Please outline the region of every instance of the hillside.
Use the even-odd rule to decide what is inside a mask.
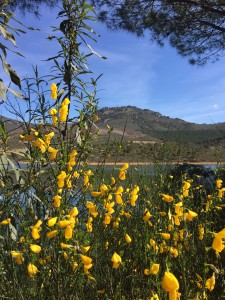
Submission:
[[[98,114],[99,120],[96,124],[99,129],[98,137],[94,139],[94,153],[92,157],[93,161],[106,157],[108,161],[120,160],[135,161],[190,161],[194,162],[203,161],[225,161],[225,123],[207,124],[198,124],[187,122],[181,119],[164,116],[157,112],[146,109],[142,109],[132,106],[127,106],[123,107],[115,107],[99,109]],[[8,144],[10,148],[19,149],[24,146],[19,137],[23,130],[23,124],[18,121],[12,120],[4,117],[0,117],[0,121],[4,121],[7,132],[9,132],[9,139]],[[113,129],[110,133],[110,142],[106,144],[108,137],[109,127]]]
[[[198,124],[187,122],[183,120],[164,116],[157,112],[146,109],[142,109],[132,106],[121,107],[103,108],[98,111],[99,120],[97,124],[100,129],[100,134],[104,135],[106,131],[106,125],[112,126],[114,135],[122,135],[125,129],[124,139],[132,141],[164,141],[187,142],[201,144],[205,142],[217,142],[225,138],[225,123],[209,124]]]

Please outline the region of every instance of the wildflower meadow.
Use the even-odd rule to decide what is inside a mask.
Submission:
[[[108,173],[104,168],[105,161],[99,161],[97,166],[92,166],[91,155],[93,148],[93,140],[98,138],[98,130],[95,124],[98,120],[97,84],[99,77],[95,78],[88,66],[89,56],[97,54],[89,45],[89,41],[95,42],[97,36],[91,26],[95,19],[94,9],[84,0],[62,0],[59,15],[59,28],[54,28],[50,39],[60,47],[59,52],[53,54],[48,60],[51,64],[51,75],[39,75],[38,67],[33,67],[33,77],[24,79],[21,83],[27,107],[25,113],[14,103],[9,107],[23,122],[23,133],[19,136],[25,151],[11,151],[7,145],[8,135],[2,123],[1,128],[3,150],[0,159],[0,299],[55,299],[94,300],[98,299],[113,300],[205,300],[214,300],[225,299],[225,244],[225,203],[224,198],[225,186],[222,167],[215,170],[209,186],[201,173],[184,171],[177,174],[173,165],[166,168],[156,168],[154,174],[150,175],[130,166],[128,162],[114,165]],[[109,137],[113,129],[108,126]]]

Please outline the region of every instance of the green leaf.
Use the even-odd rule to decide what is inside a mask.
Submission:
[[[6,62],[4,58],[0,55],[1,61],[2,59],[2,64],[5,71],[10,77],[11,81],[15,84],[21,89],[21,86],[20,79],[16,72],[11,66],[11,65]]]
[[[7,47],[6,47],[2,44],[0,42],[0,47],[2,51],[3,52],[5,57],[7,56],[7,52],[6,51]]]
[[[0,81],[0,96],[3,101],[7,100],[6,99],[6,92],[4,84],[1,78]]]
[[[15,47],[16,45],[16,41],[13,34],[9,32],[4,28],[2,28],[4,27],[0,25],[0,32],[6,40],[8,40],[12,42]]]
[[[28,98],[24,97],[21,93],[14,90],[8,87],[6,87],[8,91],[12,93],[13,95],[22,100],[30,100]]]
[[[20,169],[16,166],[12,160],[7,157],[8,162],[10,165],[11,166],[16,178],[16,181],[19,182],[20,176]]]
[[[91,50],[92,53],[99,57],[103,59],[107,59],[107,57],[103,56],[102,56],[93,50],[91,46],[88,44],[87,43],[87,47]]]
[[[0,121],[0,134],[1,132],[3,142],[6,142],[8,137],[7,132],[5,126],[5,122]]]
[[[17,239],[18,234],[17,231],[16,227],[11,223],[13,222],[10,222],[9,225],[10,236],[12,240],[16,241]]]

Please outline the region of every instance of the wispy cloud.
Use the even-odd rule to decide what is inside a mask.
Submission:
[[[96,57],[90,58],[90,67],[94,72],[94,77],[103,74],[98,84],[98,95],[100,98],[99,107],[110,106],[135,105],[141,108],[146,108],[157,111],[164,115],[180,118],[189,121],[199,123],[208,123],[225,121],[225,59],[221,59],[221,63],[209,64],[202,68],[189,65],[186,59],[182,58],[176,54],[176,50],[171,49],[167,44],[163,49],[151,43],[147,38],[136,38],[135,36],[122,31],[113,32],[108,30],[102,24],[98,23],[93,25],[95,30],[100,36],[97,44],[91,43],[91,45],[96,52],[107,57],[107,61]],[[39,65],[41,75],[48,73],[51,65],[43,60],[53,56],[57,53],[57,47],[55,43],[47,41],[46,37],[51,34],[51,26],[57,25],[56,10],[50,11],[43,8],[41,12],[42,16],[39,21],[32,16],[28,15],[23,21],[29,26],[40,27],[41,32],[29,32],[23,37],[18,37],[18,42],[19,50],[27,57],[24,59],[10,54],[8,60],[21,76],[23,76],[31,74],[31,65]]]

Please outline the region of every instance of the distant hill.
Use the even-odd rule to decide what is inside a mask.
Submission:
[[[146,109],[142,109],[132,106],[119,107],[103,108],[98,111],[99,120],[96,124],[100,129],[100,134],[104,135],[107,131],[106,125],[112,126],[114,135],[120,136],[124,134],[124,139],[132,141],[164,141],[187,142],[201,144],[205,142],[217,142],[223,140],[225,137],[225,123],[207,124],[198,124],[187,122],[181,119],[164,116],[157,112]]]
[[[202,161],[225,161],[225,123],[207,124],[198,124],[187,122],[181,119],[164,116],[157,112],[146,109],[142,109],[132,106],[124,106],[120,107],[101,108],[97,112],[99,119],[96,123],[99,129],[99,137],[94,140],[94,148],[93,161],[107,154],[107,159],[112,161],[115,159],[123,161],[146,161],[159,160],[164,161],[168,160],[191,161],[195,162]],[[5,123],[6,129],[9,133],[9,146],[15,149],[19,149],[23,147],[23,143],[19,137],[23,130],[23,123],[4,117],[0,117],[0,121]],[[108,138],[108,129],[107,125],[112,128],[110,143],[110,147],[106,147],[106,142]]]

